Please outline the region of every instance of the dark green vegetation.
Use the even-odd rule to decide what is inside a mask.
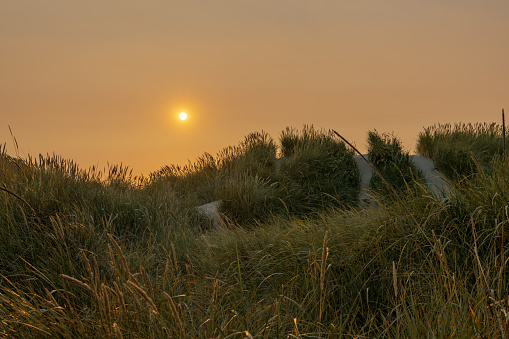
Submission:
[[[182,167],[169,165],[151,176],[151,186],[168,185],[189,208],[222,199],[221,212],[234,222],[244,224],[262,221],[279,216],[304,215],[322,210],[332,206],[354,204],[359,190],[359,174],[353,156],[355,154],[329,132],[316,130],[311,126],[304,126],[302,131],[287,128],[281,135],[281,153],[284,158],[277,159],[278,147],[272,138],[265,133],[251,133],[238,146],[225,148],[214,157],[206,153],[194,164]]]
[[[223,188],[216,180],[224,180],[217,172],[245,168],[240,173],[253,179],[255,191],[265,181],[277,182],[270,169],[273,153],[268,139],[260,135],[254,138],[263,145],[252,156],[240,151],[221,164],[203,159],[179,176],[167,169],[147,179],[134,178],[123,167],[113,167],[106,173],[79,170],[73,163],[54,156],[24,161],[0,153],[0,336],[12,338],[251,338],[396,338],[437,337],[496,338],[504,336],[508,308],[506,260],[509,256],[506,236],[509,232],[507,209],[509,196],[507,163],[496,157],[488,174],[480,171],[454,184],[450,197],[436,199],[418,182],[411,193],[388,200],[380,199],[380,206],[364,209],[330,207],[320,212],[315,205],[312,215],[302,213],[281,215],[245,228],[233,225],[221,232],[207,231],[203,222],[189,206],[221,197],[212,187]],[[311,182],[303,186],[311,194],[320,190]],[[324,141],[328,148],[322,155],[342,148]],[[297,158],[298,146],[284,155]],[[305,133],[297,133],[297,145]],[[296,133],[289,131],[282,134],[291,137]],[[192,203],[184,199],[186,190]],[[266,159],[266,166],[255,167]]]
[[[502,126],[493,123],[489,124],[485,123],[469,124],[460,123],[455,125],[447,124],[439,124],[426,128],[419,135],[417,147],[417,152],[427,156],[433,159],[438,169],[448,177],[452,179],[460,179],[473,173],[479,172],[479,170],[489,170],[493,157],[502,155],[503,151],[503,147]]]
[[[354,160],[354,152],[347,148],[345,144],[333,136],[332,132],[317,131],[310,127],[304,127],[302,132],[287,128],[282,134],[281,138],[282,152],[284,159],[281,165],[280,174],[280,182],[284,192],[283,200],[291,214],[301,214],[324,209],[337,204],[352,204],[355,200],[360,188],[360,182],[359,173]]]
[[[396,137],[386,134],[380,134],[376,131],[370,131],[368,134],[368,152],[369,160],[377,169],[380,174],[383,178],[376,174],[372,176],[369,185],[372,190],[383,195],[387,195],[400,192],[408,188],[415,183],[416,179],[422,176],[410,159],[409,153],[404,151],[400,142]]]

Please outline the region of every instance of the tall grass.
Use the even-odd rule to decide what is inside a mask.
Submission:
[[[271,136],[262,131],[261,133],[255,132],[246,136],[244,141],[235,146],[227,147],[218,152],[215,157],[210,154],[205,153],[194,162],[184,166],[174,165],[165,166],[158,171],[151,173],[149,186],[166,185],[190,207],[200,205],[221,199],[224,186],[236,178],[247,176],[259,176],[263,178],[271,178],[274,173],[277,147]]]
[[[507,296],[508,218],[507,163],[495,156],[493,171],[474,174],[467,180],[455,183],[449,196],[438,201],[424,186],[416,182],[416,192],[395,200],[381,202],[380,208],[357,209],[329,209],[312,217],[296,214],[286,218],[274,218],[251,229],[231,227],[220,233],[205,231],[164,180],[136,183],[123,171],[115,184],[92,175],[80,177],[70,164],[56,168],[11,158],[3,152],[0,157],[0,261],[0,336],[12,338],[166,338],[329,338],[352,337],[370,338],[415,337],[504,337],[506,333],[508,302]]]
[[[417,152],[429,157],[433,159],[438,169],[448,177],[452,179],[460,179],[478,171],[477,161],[484,170],[489,169],[493,155],[502,155],[503,151],[503,127],[495,123],[480,123],[472,124],[458,123],[453,125],[449,124],[440,124],[431,126],[426,128],[419,134],[419,138],[417,144]]]
[[[184,201],[185,206],[192,207],[221,199],[220,212],[236,224],[244,226],[273,218],[296,213],[302,215],[316,212],[332,206],[345,205],[354,205],[359,187],[359,175],[353,157],[353,152],[347,149],[344,143],[335,139],[332,133],[321,130],[316,130],[311,126],[306,126],[300,131],[289,127],[283,131],[280,140],[280,150],[285,158],[276,159],[279,148],[275,141],[266,133],[251,133],[238,146],[224,148],[214,157],[207,153],[199,158],[196,163],[183,166],[167,166],[151,175],[149,186],[156,186],[163,183]]]
[[[422,175],[410,159],[409,153],[404,151],[400,141],[395,136],[388,134],[381,134],[376,131],[368,131],[368,154],[369,160],[378,171],[383,178],[376,173],[371,177],[369,184],[370,189],[378,194],[385,195],[390,195],[394,192],[400,192],[409,188],[409,186],[414,184],[415,180],[422,177]]]
[[[282,132],[280,139],[282,153],[285,157],[280,169],[280,179],[285,195],[283,199],[290,212],[299,214],[324,209],[331,206],[346,205],[355,205],[360,186],[359,172],[354,159],[354,151],[348,148],[343,141],[337,139],[331,131],[317,130],[310,126],[304,126],[301,131],[289,128]]]

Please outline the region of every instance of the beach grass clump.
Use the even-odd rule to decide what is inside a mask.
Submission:
[[[347,147],[344,142],[337,139],[331,131],[317,130],[310,126],[305,125],[301,131],[289,128],[282,132],[280,139],[282,153],[284,157],[279,174],[279,178],[283,194],[282,199],[290,213],[310,213],[325,209],[332,206],[346,205],[355,205],[360,186],[359,172],[354,159],[354,152]]]
[[[448,177],[454,180],[458,180],[480,170],[490,170],[493,155],[502,155],[504,147],[503,146],[502,126],[495,123],[478,123],[474,124],[458,123],[456,124],[440,124],[431,126],[426,128],[419,134],[419,138],[417,144],[417,152],[433,159],[438,169]]]
[[[403,150],[400,140],[394,136],[389,134],[381,134],[376,131],[368,131],[368,154],[369,160],[379,172],[383,179],[375,172],[371,178],[369,184],[370,189],[377,193],[387,195],[407,189],[411,185],[420,177],[423,177],[411,160],[408,152]]]
[[[240,144],[236,147],[228,147],[219,152],[217,157],[220,169],[230,177],[236,175],[244,175],[257,176],[263,178],[271,178],[275,175],[276,157],[278,146],[272,137],[264,131],[260,132],[255,132],[248,134]]]
[[[241,156],[232,156],[234,150],[230,148],[223,149],[220,157],[225,178],[220,189],[220,197],[221,201],[220,212],[237,225],[245,225],[266,219],[271,216],[279,214],[281,204],[279,197],[276,162],[277,146],[274,140],[267,133],[250,133],[239,146]]]
[[[215,157],[206,152],[194,162],[183,166],[177,165],[165,166],[158,171],[151,173],[150,180],[152,186],[165,185],[184,201],[187,206],[191,207],[201,205],[222,199],[224,187],[235,178],[243,176],[258,176],[262,178],[271,178],[274,174],[277,146],[271,137],[263,131],[251,133],[241,142],[236,146],[229,146],[219,151]]]
[[[177,197],[163,190],[144,189],[144,179],[134,177],[122,166],[111,166],[107,171],[99,171],[94,168],[87,170],[82,170],[73,162],[54,155],[24,160],[1,154],[0,159],[0,171],[1,175],[0,190],[0,239],[1,247],[0,266],[4,275],[12,275],[21,278],[36,267],[42,272],[46,271],[53,272],[57,269],[70,275],[82,269],[78,255],[81,250],[96,252],[103,244],[106,232],[127,239],[145,239],[156,234],[164,234],[170,236],[169,230],[177,231],[184,219],[187,223],[186,227],[195,228],[196,215],[183,208]]]
[[[344,143],[335,139],[332,133],[321,130],[316,130],[311,126],[305,126],[301,131],[292,128],[288,128],[282,132],[280,139],[282,157],[275,162],[272,154],[276,149],[270,142],[271,157],[261,157],[257,162],[270,171],[264,173],[261,169],[253,175],[250,171],[236,172],[241,174],[230,178],[223,188],[221,211],[229,218],[237,224],[245,224],[263,221],[282,216],[286,217],[296,214],[303,215],[315,213],[334,206],[354,205],[359,188],[359,174],[353,158],[353,152],[346,148]]]
[[[172,191],[188,206],[198,206],[219,199],[219,189],[222,183],[216,159],[210,153],[205,153],[197,158],[195,162],[184,165],[166,165],[159,170],[150,174],[150,186],[158,186],[165,185],[167,189]]]
[[[257,175],[241,174],[231,178],[223,186],[221,193],[222,201],[220,208],[221,213],[225,215],[229,220],[238,225],[246,226],[250,223],[256,223],[256,221],[263,221],[273,216],[282,214],[283,210],[283,204],[280,198],[280,192],[279,183],[273,181],[269,178],[264,178]]]
[[[281,147],[265,132],[249,134],[239,145],[223,148],[215,157],[206,153],[193,164],[182,166],[166,166],[160,170],[151,174],[149,186],[164,185],[183,201],[189,208],[221,200],[219,213],[239,225],[245,225],[273,217],[298,213],[302,214],[313,213],[332,206],[347,205],[354,205],[359,187],[359,174],[353,158],[353,152],[347,149],[343,142],[336,140],[330,132],[316,130],[311,126],[305,126],[302,131],[287,128],[281,135]],[[279,150],[284,157],[279,160],[276,156]]]

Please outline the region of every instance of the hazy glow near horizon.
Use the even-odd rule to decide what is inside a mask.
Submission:
[[[206,152],[214,155],[224,147],[237,144],[249,133],[263,130],[276,139],[287,126],[301,128],[303,124],[312,124],[317,128],[334,129],[365,152],[367,131],[394,132],[412,152],[419,132],[433,123],[499,121],[502,107],[509,111],[509,45],[507,41],[508,0],[392,1],[267,0],[249,1],[227,0],[222,1],[126,0],[121,2],[49,0],[0,1],[0,39],[2,46],[0,73],[0,144],[6,143],[9,155],[15,152],[8,125],[19,143],[20,156],[54,153],[74,160],[83,167],[122,163],[132,167],[135,173],[147,174],[169,164],[184,164]],[[177,118],[182,110],[191,114],[186,123]]]

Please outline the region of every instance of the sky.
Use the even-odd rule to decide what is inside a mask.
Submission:
[[[133,169],[133,173],[146,175],[168,164],[186,164],[206,152],[215,154],[226,146],[238,144],[249,133],[263,130],[277,140],[287,126],[301,128],[305,123],[320,128],[336,130],[365,152],[367,131],[392,132],[403,142],[405,149],[413,153],[419,132],[436,123],[471,122],[500,122],[502,108],[509,109],[509,1],[505,0],[312,0],[143,0],[97,0],[79,1],[57,0],[1,0],[0,5],[0,144],[5,143],[9,154],[23,156],[53,153],[73,160],[83,168],[123,163]],[[187,121],[178,120],[178,114],[184,110],[188,115]],[[19,144],[15,149],[10,130]]]

